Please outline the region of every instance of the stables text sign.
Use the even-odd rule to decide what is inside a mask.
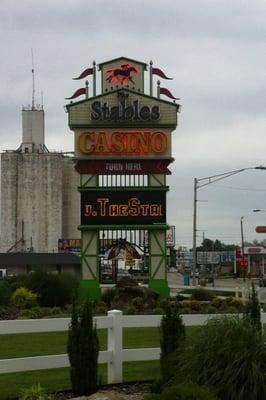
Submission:
[[[133,103],[128,105],[125,99],[120,100],[118,105],[110,107],[107,102],[94,101],[91,106],[91,121],[125,121],[127,120],[132,121],[157,121],[160,117],[160,109],[158,105],[151,106],[145,105],[141,106],[138,100],[133,101]]]
[[[100,95],[93,98],[89,98],[79,102],[67,105],[69,117],[69,127],[74,130],[80,128],[91,127],[95,128],[106,127],[146,127],[158,127],[175,129],[177,122],[177,105],[157,98],[152,98],[141,93],[124,90],[125,91],[116,91]]]
[[[146,192],[128,191],[128,192],[121,190],[113,192],[105,193],[95,191],[81,192],[81,225],[106,225],[110,224],[112,225],[127,224],[134,225],[145,224],[149,224],[166,223],[166,193],[161,191]]]

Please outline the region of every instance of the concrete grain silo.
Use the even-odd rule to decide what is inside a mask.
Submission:
[[[42,107],[32,109],[22,109],[22,142],[18,150],[2,152],[1,157],[1,237],[0,248],[1,252],[58,252],[58,239],[79,238],[80,234],[77,228],[79,224],[79,195],[77,190],[78,182],[78,175],[75,170],[72,158],[62,153],[50,153],[44,144],[44,111]]]

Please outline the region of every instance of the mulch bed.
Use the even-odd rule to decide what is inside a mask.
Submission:
[[[124,395],[133,395],[141,393],[149,393],[150,391],[151,382],[137,382],[133,383],[124,384],[108,385],[102,386],[98,389],[101,391],[114,391],[120,393]],[[59,392],[53,393],[53,398],[56,400],[66,400],[71,399],[75,397],[72,392],[73,391],[61,391]]]

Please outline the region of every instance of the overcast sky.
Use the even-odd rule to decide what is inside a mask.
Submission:
[[[65,98],[71,96],[81,83],[71,80],[84,69],[91,66],[93,60],[100,63],[123,55],[149,64],[150,60],[175,80],[161,82],[176,96],[181,98],[182,109],[179,115],[179,126],[173,134],[173,155],[176,161],[171,166],[172,175],[167,179],[171,189],[168,195],[168,223],[176,226],[177,245],[192,245],[193,184],[194,177],[200,178],[242,168],[266,164],[266,0],[260,0],[111,0],[56,0],[0,0],[0,26],[1,48],[0,78],[1,96],[0,150],[16,149],[21,141],[21,107],[31,103],[32,86],[31,81],[32,58],[30,53],[33,48],[36,85],[36,103],[42,103],[42,91],[46,118],[46,145],[51,150],[73,151],[73,135],[67,126],[67,115],[64,110]],[[198,190],[198,200],[207,200],[198,204],[198,245],[204,235],[211,239],[219,239],[226,243],[240,243],[240,219],[243,215],[244,236],[246,240],[263,240],[266,236],[254,233],[256,225],[266,225],[266,213],[252,213],[253,208],[266,209],[266,171],[249,170]]]

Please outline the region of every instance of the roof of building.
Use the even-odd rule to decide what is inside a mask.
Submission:
[[[71,264],[80,265],[80,259],[79,255],[72,253],[31,253],[29,252],[25,253],[21,252],[19,253],[0,253],[0,265],[43,265],[62,265],[62,264],[66,265]]]

